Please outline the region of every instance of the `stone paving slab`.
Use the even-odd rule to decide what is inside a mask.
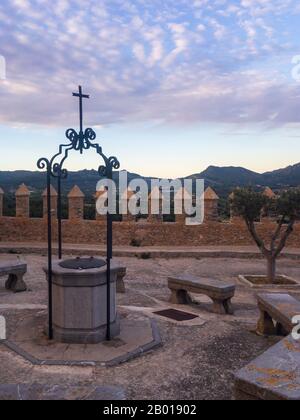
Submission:
[[[46,311],[43,312],[33,313],[31,317],[27,317],[18,322],[16,330],[9,333],[7,340],[0,342],[8,348],[35,365],[39,365],[94,366],[98,364],[105,366],[113,366],[125,362],[141,355],[161,345],[161,338],[155,321],[142,314],[137,314],[123,313],[121,317],[121,334],[116,338],[108,342],[104,342],[97,344],[66,344],[53,341],[49,341],[44,332],[47,318]]]
[[[30,401],[39,400],[87,400],[91,401],[93,400],[97,401],[108,400],[125,400],[125,394],[123,389],[118,387],[100,386],[67,386],[55,385],[27,384],[0,384],[0,400],[32,400]]]
[[[235,389],[236,399],[278,400],[300,400],[300,341],[295,341],[291,335],[266,352],[237,373],[235,377]]]

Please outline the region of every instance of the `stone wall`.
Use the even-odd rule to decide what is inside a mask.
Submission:
[[[218,198],[211,189],[206,192],[205,215],[205,221],[203,225],[186,226],[184,222],[184,216],[178,216],[175,223],[167,223],[157,216],[138,221],[126,218],[121,222],[114,222],[114,242],[116,246],[128,246],[133,244],[143,246],[225,246],[253,245],[253,241],[248,232],[244,222],[239,218],[233,217],[230,222],[218,222],[217,205]],[[27,194],[26,186],[22,185],[17,193],[17,211],[18,217],[4,217],[1,212],[3,195],[0,189],[0,242],[47,242],[47,218],[45,217],[47,207],[46,190],[43,195],[44,201],[44,218],[29,218],[29,194]],[[106,228],[105,217],[100,217],[96,220],[83,220],[83,214],[84,194],[75,186],[69,195],[69,220],[63,220],[63,242],[73,244],[106,244]],[[261,223],[258,223],[258,231],[266,240],[277,226],[270,218],[263,218]],[[53,237],[55,241],[57,234],[57,224],[56,217],[57,195],[55,190],[51,187],[51,212],[53,219]],[[297,223],[288,243],[289,246],[300,247],[300,223]]]
[[[207,222],[202,225],[196,226],[187,226],[177,223],[149,223],[147,221],[138,223],[126,222],[114,222],[114,242],[116,246],[130,246],[133,242],[145,246],[219,246],[226,245],[230,246],[247,245],[253,245],[253,241],[250,236],[244,223],[238,222],[223,223],[219,222]],[[45,219],[35,219],[16,217],[0,217],[0,242],[46,242],[47,234],[47,224]],[[63,220],[63,239],[65,243],[100,244],[105,244],[106,238],[106,226],[105,222],[99,221],[77,220]],[[269,220],[258,224],[258,230],[266,240],[275,228],[275,224]],[[289,239],[288,245],[294,247],[300,247],[300,224],[296,224],[294,232]],[[54,223],[53,230],[53,235],[55,240],[57,229],[56,223]]]

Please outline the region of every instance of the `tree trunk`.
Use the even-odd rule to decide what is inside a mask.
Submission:
[[[276,257],[275,257],[272,256],[267,258],[267,283],[270,284],[275,284],[276,274]]]

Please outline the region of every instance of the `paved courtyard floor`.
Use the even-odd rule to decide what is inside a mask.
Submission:
[[[265,274],[265,263],[262,259],[199,258],[157,259],[117,258],[127,266],[128,273],[125,280],[127,290],[125,294],[118,295],[118,304],[122,311],[145,315],[157,322],[163,342],[163,346],[141,357],[114,367],[92,366],[35,366],[0,344],[0,384],[35,383],[48,385],[59,384],[63,386],[115,386],[124,390],[127,399],[230,399],[232,395],[233,374],[276,342],[276,338],[267,339],[257,336],[254,332],[258,314],[254,291],[246,288],[238,283],[237,276],[241,274]],[[167,286],[167,276],[181,273],[211,277],[237,283],[237,292],[234,300],[235,316],[214,315],[209,300],[200,296],[195,297],[197,303],[187,307],[177,307],[168,303],[169,293]],[[4,289],[5,278],[0,278],[0,314],[7,318],[9,330],[13,331],[17,321],[45,311],[47,299],[46,282],[42,267],[46,262],[46,258],[38,255],[21,255],[28,262],[28,272],[24,278],[30,290],[24,293],[14,294]],[[179,323],[153,314],[154,311],[171,307],[187,311],[199,315],[195,320]],[[278,272],[300,280],[300,262],[292,259],[281,259],[278,264]],[[1,259],[18,257],[2,254]],[[300,294],[294,293],[295,297],[300,299]]]

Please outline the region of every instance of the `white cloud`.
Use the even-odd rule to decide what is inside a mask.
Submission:
[[[273,67],[278,63],[278,54],[295,54],[294,26],[287,27],[283,34],[280,20],[283,15],[285,19],[300,11],[293,0],[241,0],[234,2],[227,0],[164,0],[140,1],[133,2],[121,0],[52,0],[3,0],[0,5],[0,18],[1,54],[6,58],[8,78],[7,83],[1,85],[0,105],[2,110],[0,118],[2,122],[58,124],[66,125],[68,120],[72,121],[76,111],[69,93],[80,82],[93,94],[89,106],[90,123],[104,124],[126,120],[161,119],[174,123],[178,121],[240,121],[241,114],[250,121],[272,118],[273,122],[298,120],[300,116],[295,111],[294,91],[290,84],[281,79]],[[290,63],[290,55],[286,61]]]
[[[140,62],[145,63],[146,59],[144,46],[143,45],[139,43],[135,43],[133,46],[133,52],[135,56]]]
[[[154,40],[152,43],[152,50],[151,54],[149,58],[149,65],[152,66],[156,63],[162,59],[164,52],[163,46],[160,40]]]

